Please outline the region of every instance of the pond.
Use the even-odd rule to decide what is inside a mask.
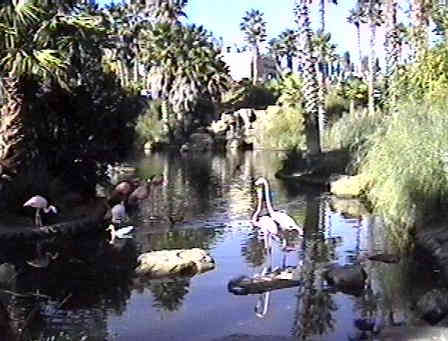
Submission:
[[[184,155],[173,153],[153,154],[135,162],[139,175],[163,174],[167,183],[155,190],[131,217],[131,224],[136,227],[135,237],[110,246],[106,234],[89,234],[75,239],[49,240],[46,247],[59,257],[46,268],[38,269],[26,266],[26,260],[34,258],[35,246],[31,244],[4,248],[0,251],[0,263],[14,265],[17,273],[9,277],[2,274],[8,267],[0,267],[0,297],[14,321],[29,320],[25,328],[30,341],[62,334],[75,340],[115,340],[119,341],[154,340],[192,340],[196,341],[225,340],[229,335],[281,336],[293,339],[341,340],[362,338],[362,325],[376,320],[388,325],[406,322],[411,314],[409,307],[413,299],[435,285],[439,279],[436,269],[418,263],[411,257],[396,264],[369,261],[362,263],[367,274],[366,287],[361,293],[342,292],[328,286],[322,278],[322,269],[330,263],[353,264],[362,254],[394,253],[381,220],[366,214],[353,217],[337,210],[334,200],[320,189],[282,181],[275,178],[275,173],[281,166],[283,152],[250,151],[222,154],[197,153]],[[207,249],[216,262],[216,269],[194,276],[140,281],[132,277],[136,257],[143,251],[198,247]],[[253,183],[260,175],[269,179],[275,208],[286,210],[305,230],[305,239],[291,238],[287,244],[294,246],[285,251],[275,241],[270,255],[249,221],[256,204],[256,196]],[[271,291],[267,294],[236,295],[228,291],[228,282],[241,275],[252,276],[266,269],[285,266],[299,268],[303,277],[299,286]]]

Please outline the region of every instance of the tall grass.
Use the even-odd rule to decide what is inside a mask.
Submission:
[[[325,134],[323,143],[326,149],[343,149],[351,152],[355,158],[361,158],[370,143],[369,139],[377,130],[382,128],[382,122],[384,119],[384,114],[380,112],[372,116],[367,115],[365,110],[361,109],[353,112],[345,112],[339,120],[335,122]]]
[[[398,238],[402,237],[403,229],[412,225],[432,208],[448,191],[448,116],[446,112],[447,100],[440,101],[433,103],[408,103],[398,109],[395,113],[382,123],[382,129],[378,129],[369,139],[369,147],[361,163],[360,172],[366,175],[370,188],[367,195],[375,210],[400,227],[392,231]]]

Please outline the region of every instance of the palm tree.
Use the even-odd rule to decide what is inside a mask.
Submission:
[[[321,154],[321,145],[318,122],[319,106],[319,87],[316,68],[316,59],[314,55],[314,51],[312,41],[313,34],[311,28],[309,8],[310,0],[297,0],[294,10],[296,23],[301,30],[300,34],[301,42],[302,40],[301,48],[303,59],[304,73],[303,71],[304,81],[304,109],[307,118],[305,123],[306,129],[306,142],[308,151],[310,155]]]
[[[4,84],[6,102],[1,111],[0,138],[0,163],[3,169],[13,174],[17,174],[34,155],[34,145],[32,127],[30,123],[32,112],[29,107],[28,100],[30,96],[27,92],[31,83],[42,82],[47,85],[54,81],[67,89],[71,80],[69,75],[71,58],[74,54],[82,53],[83,47],[80,39],[84,34],[99,29],[99,19],[76,10],[71,1],[53,3],[49,5],[45,2],[36,0],[28,1],[7,1],[0,5],[0,76]]]
[[[264,19],[264,14],[258,10],[253,9],[246,12],[240,24],[240,29],[244,34],[246,40],[251,47],[253,52],[253,84],[257,83],[259,76],[259,66],[260,44],[266,40],[266,23]]]
[[[160,23],[179,24],[179,18],[186,16],[184,9],[188,3],[188,0],[147,0],[147,6],[149,11],[156,21]]]
[[[210,34],[201,26],[191,26],[173,25],[166,23],[157,23],[142,34],[142,62],[150,71],[150,87],[154,98],[162,100],[162,118],[166,129],[172,132],[173,124],[180,129],[184,128],[183,124],[185,117],[185,113],[191,112],[200,98],[212,100],[218,100],[222,92],[227,89],[229,71],[221,56],[220,52],[214,45]]]
[[[359,1],[355,7],[355,8],[351,9],[347,18],[347,21],[352,24],[355,25],[357,34],[357,46],[359,59],[358,70],[362,69],[361,68],[362,60],[361,39],[361,32],[360,28],[362,20],[362,10],[361,12]]]
[[[390,88],[390,83],[396,71],[399,62],[401,46],[400,41],[399,28],[397,22],[397,0],[387,0],[386,4],[385,15],[386,30],[385,35],[385,53],[386,63],[385,78],[386,98],[390,99],[391,108],[395,105],[396,99],[393,89]]]
[[[320,0],[319,13],[320,11],[320,28],[321,32],[325,32],[325,26],[326,22],[325,18],[326,14],[326,3],[328,2],[331,4],[337,5],[339,1],[335,0]]]

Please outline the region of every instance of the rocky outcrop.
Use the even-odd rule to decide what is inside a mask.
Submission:
[[[199,273],[211,270],[215,267],[215,263],[212,257],[204,250],[197,248],[191,249],[180,249],[155,251],[142,254],[137,258],[138,265],[135,270],[135,273],[139,276],[146,276],[152,278],[156,278],[179,275],[190,276]]]
[[[330,205],[331,209],[342,214],[347,217],[361,217],[365,216],[369,214],[369,212],[362,202],[356,198],[343,198],[335,196],[330,196]]]
[[[416,306],[419,313],[424,320],[433,325],[441,321],[444,317],[448,315],[448,289],[433,289],[422,296],[418,301]]]

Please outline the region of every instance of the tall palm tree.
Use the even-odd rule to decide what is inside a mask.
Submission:
[[[386,30],[385,35],[385,60],[386,64],[385,75],[386,98],[389,98],[391,107],[395,106],[396,98],[393,89],[390,88],[392,79],[397,69],[400,57],[401,46],[400,41],[399,29],[397,21],[397,0],[386,0],[385,17]]]
[[[325,32],[326,21],[325,16],[326,18],[326,3],[328,2],[331,4],[337,5],[339,1],[335,0],[320,0],[319,8],[320,16],[320,30],[323,32]]]
[[[252,9],[246,12],[240,24],[240,29],[244,34],[246,40],[251,47],[253,52],[253,84],[257,83],[259,76],[259,66],[260,46],[266,39],[266,22],[264,19],[264,14],[258,10]]]
[[[179,24],[179,19],[186,16],[184,9],[188,3],[188,0],[146,0],[147,7],[152,16],[154,17],[157,22],[162,22],[172,24]]]
[[[362,69],[361,68],[362,60],[361,38],[361,28],[360,30],[362,19],[362,13],[359,2],[358,2],[354,8],[350,10],[349,15],[347,18],[347,21],[352,24],[355,25],[356,29],[357,41],[358,57],[359,55],[358,62],[358,70]]]
[[[297,0],[294,9],[296,23],[300,29],[301,48],[303,60],[304,75],[304,108],[306,115],[306,120],[305,124],[306,130],[306,142],[309,155],[321,154],[321,144],[319,132],[318,118],[319,110],[319,87],[316,68],[316,60],[312,43],[313,33],[311,29],[311,25],[309,8],[310,0]]]
[[[65,88],[69,88],[70,76],[70,60],[74,53],[82,53],[83,48],[80,40],[84,31],[88,36],[88,31],[99,29],[99,23],[97,18],[76,11],[75,5],[70,1],[58,1],[48,5],[46,1],[31,0],[27,1],[4,1],[0,6],[0,77],[3,81],[5,91],[6,103],[1,110],[0,139],[0,163],[3,169],[13,174],[17,174],[29,159],[34,155],[32,126],[29,122],[32,116],[27,99],[30,82],[43,82],[48,85],[52,82],[57,82]]]

